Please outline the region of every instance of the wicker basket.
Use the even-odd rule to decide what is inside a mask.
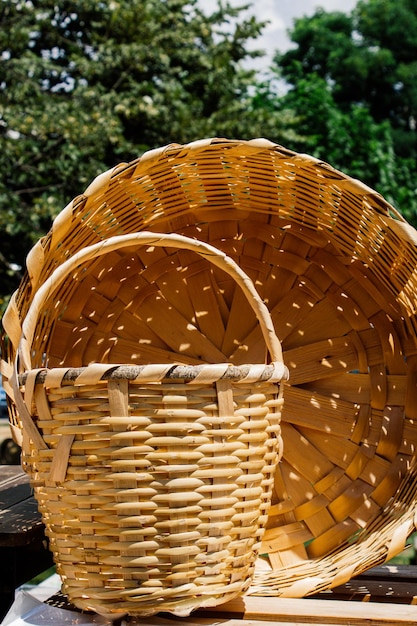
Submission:
[[[13,378],[16,405],[23,423],[25,463],[30,474],[65,593],[76,606],[102,613],[147,615],[166,610],[184,616],[197,607],[218,605],[249,588],[270,504],[274,473],[281,454],[280,420],[282,401],[280,381],[288,374],[282,362],[282,352],[267,309],[247,275],[230,258],[209,245],[178,235],[143,233],[114,237],[83,249],[57,268],[37,291],[25,318]],[[256,315],[272,360],[269,364],[233,366],[226,363],[180,364],[181,354],[167,364],[129,365],[92,364],[81,368],[40,368],[43,350],[58,350],[59,340],[48,344],[48,335],[62,315],[73,315],[85,298],[94,299],[97,285],[106,284],[105,274],[112,274],[112,307],[95,314],[95,323],[106,325],[116,309],[136,307],[136,316],[152,315],[146,302],[148,284],[144,277],[157,271],[152,266],[154,251],[161,248],[176,270],[163,272],[157,299],[170,296],[172,304],[185,296],[196,256],[207,280],[200,286],[214,298],[219,295],[216,281],[225,273],[240,287]],[[199,334],[191,320],[186,329],[174,326],[171,330],[198,350]],[[136,266],[141,258],[143,266],[136,278],[119,275],[120,266]],[[126,277],[136,296],[127,305],[123,298]],[[64,358],[69,365],[78,360],[77,342]],[[195,312],[211,317],[210,307]],[[131,341],[140,347],[140,339],[131,335]],[[217,276],[209,269],[213,265],[220,269]],[[180,257],[190,262],[179,266]],[[172,246],[179,250],[169,255]]]
[[[28,260],[28,272],[7,313],[4,323],[10,340],[3,345],[3,366],[5,385],[12,369],[24,319],[34,294],[55,268],[80,249],[113,236],[145,230],[180,233],[209,243],[229,254],[249,276],[268,306],[290,370],[290,384],[286,385],[282,422],[284,456],[276,471],[273,496],[263,548],[271,571],[259,570],[249,594],[303,596],[334,586],[400,553],[413,531],[416,507],[417,379],[416,297],[417,289],[417,236],[415,230],[376,192],[325,163],[261,139],[250,141],[209,139],[183,146],[171,145],[154,151],[101,175],[61,212],[47,236],[35,246]],[[106,360],[108,352],[115,362],[133,353],[129,337],[123,330],[127,323],[146,338],[141,355],[146,359],[147,348],[164,350],[167,363],[178,345],[162,331],[164,310],[160,310],[160,330],[151,336],[145,324],[123,314],[113,316],[105,328],[94,324],[96,306],[113,307],[104,282],[93,301],[87,295],[76,313],[61,316],[54,335],[69,349],[78,340],[80,364],[90,359],[92,346],[104,346],[98,360]],[[222,285],[221,307],[227,308],[231,336],[221,317],[198,316],[197,326],[210,345],[221,352],[226,363],[263,362],[264,340],[251,318],[249,305],[226,279]],[[188,281],[187,298],[176,313],[187,318],[200,283],[197,275]],[[183,354],[192,364],[198,355],[183,345]],[[60,349],[50,362],[51,367],[61,367]],[[19,419],[12,411],[11,420],[20,433]],[[162,258],[158,260],[161,276],[168,261]],[[103,341],[104,336],[117,338],[117,344]],[[199,290],[198,299],[203,303],[206,294]]]

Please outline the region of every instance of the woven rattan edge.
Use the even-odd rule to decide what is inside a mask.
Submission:
[[[157,366],[163,374],[163,379],[174,380],[182,380],[186,382],[194,381],[199,376],[213,374],[212,379],[234,382],[257,381],[274,383],[288,380],[289,376],[288,368],[282,363],[271,363],[263,366],[246,364],[239,366],[224,363],[223,371],[219,374],[219,368],[222,364],[183,365],[169,364]],[[146,371],[149,366],[145,365],[109,365],[98,379],[103,381],[112,380],[125,380],[132,381],[146,379]],[[62,383],[73,383],[87,372],[89,368],[95,365],[83,367],[66,369],[62,377]],[[35,379],[35,384],[44,384],[47,379],[49,369],[38,369]],[[27,371],[19,375],[19,384],[24,386],[30,373]]]

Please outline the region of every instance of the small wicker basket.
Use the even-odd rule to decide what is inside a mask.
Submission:
[[[262,139],[245,141],[216,138],[156,149],[100,175],[58,215],[49,233],[33,248],[27,260],[28,271],[4,318],[7,335],[3,343],[3,381],[11,399],[10,379],[26,315],[36,291],[60,264],[83,248],[118,235],[148,230],[179,233],[208,243],[228,254],[249,276],[268,307],[290,371],[290,382],[285,384],[285,403],[282,414],[283,458],[275,470],[273,497],[262,547],[270,572],[259,569],[249,593],[300,597],[331,588],[401,552],[415,528],[417,425],[417,233],[380,194],[330,165]],[[125,277],[122,309],[113,305],[110,272],[101,276],[92,298],[89,288],[79,292],[76,308],[69,291],[65,296],[71,304],[54,322],[53,338],[49,332],[48,310],[39,325],[47,330],[48,367],[62,368],[71,352],[78,367],[91,361],[124,362],[138,355],[138,344],[131,341],[131,335],[141,336],[140,362],[171,362],[179,352],[185,363],[213,362],[264,363],[265,342],[248,303],[230,280],[219,278],[214,307],[213,292],[201,287],[208,282],[198,262],[188,272],[186,295],[180,299],[158,299],[164,273],[171,269],[178,281],[184,262],[155,252],[154,271],[140,276],[148,281],[148,297],[140,305],[149,318],[133,315],[139,265],[114,261],[112,272]],[[202,338],[198,349],[180,333],[169,332],[175,314],[175,329],[184,328],[191,317]],[[12,401],[9,415],[17,437],[21,436],[22,426]],[[45,345],[40,330],[39,361]]]
[[[287,373],[268,310],[247,275],[230,258],[210,245],[178,235],[164,235],[146,232],[110,238],[104,242],[86,247],[59,266],[37,291],[25,318],[13,376],[14,396],[23,425],[24,460],[33,485],[65,593],[75,606],[105,614],[150,615],[164,610],[184,616],[197,607],[217,605],[245,591],[250,585],[271,499],[274,473],[281,454],[280,419],[282,403],[281,382]],[[145,263],[134,285],[136,316],[141,316],[141,303],[146,297],[143,276],[155,270],[145,261],[154,259],[152,250],[178,248],[170,263],[188,251],[202,260],[208,280],[201,286],[214,294],[214,274],[206,267],[213,265],[237,282],[256,315],[272,360],[268,365],[232,366],[226,363],[122,365],[97,363],[82,367],[42,368],[43,350],[48,350],[48,333],[53,336],[54,323],[78,307],[86,292],[94,299],[98,283],[122,261],[133,266],[141,257]],[[181,272],[181,283],[172,272],[163,273],[161,293],[184,297],[190,266],[175,264],[175,273]],[[123,308],[124,277],[111,280],[113,307]],[[190,320],[187,331],[174,328],[198,348],[198,332]],[[95,321],[106,325],[115,308],[102,310],[103,318]],[[48,327],[38,323],[42,317],[48,320]],[[64,358],[71,365],[71,353]],[[76,361],[77,343],[72,350]]]

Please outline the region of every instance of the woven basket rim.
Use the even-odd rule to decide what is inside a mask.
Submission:
[[[18,378],[20,385],[25,385],[30,375],[34,376],[34,384],[49,386],[48,375],[52,373],[55,386],[58,374],[62,383],[74,384],[82,384],[83,377],[88,377],[90,373],[99,371],[99,380],[104,382],[110,380],[118,381],[155,382],[165,379],[170,380],[182,380],[189,383],[196,382],[214,382],[224,380],[239,383],[268,382],[272,383],[287,380],[289,376],[288,369],[283,362],[274,362],[267,364],[252,364],[236,365],[228,363],[203,364],[199,365],[167,364],[138,365],[126,364],[91,364],[85,367],[73,368],[42,368],[24,371]]]

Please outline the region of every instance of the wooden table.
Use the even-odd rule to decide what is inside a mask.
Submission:
[[[416,597],[417,566],[383,566],[374,569],[331,592],[322,593],[314,597],[301,599],[244,596],[212,609],[197,610],[186,618],[174,617],[167,614],[159,614],[151,617],[139,618],[132,617],[122,621],[128,626],[272,626],[276,624],[280,626],[300,626],[305,623],[321,626],[417,626],[417,606],[414,602]],[[67,602],[66,597],[59,593],[45,601],[52,606],[63,608],[70,612],[64,624],[77,624],[81,618],[79,612]],[[55,616],[51,613],[49,619],[50,626],[61,626],[60,615]],[[82,617],[83,623],[93,623],[95,615],[87,613]],[[111,621],[104,621],[101,626],[111,626]],[[32,620],[30,624],[40,623]]]
[[[28,477],[18,465],[0,465],[0,621],[13,602],[16,588],[52,566],[52,556],[48,549],[43,526],[29,483]]]

